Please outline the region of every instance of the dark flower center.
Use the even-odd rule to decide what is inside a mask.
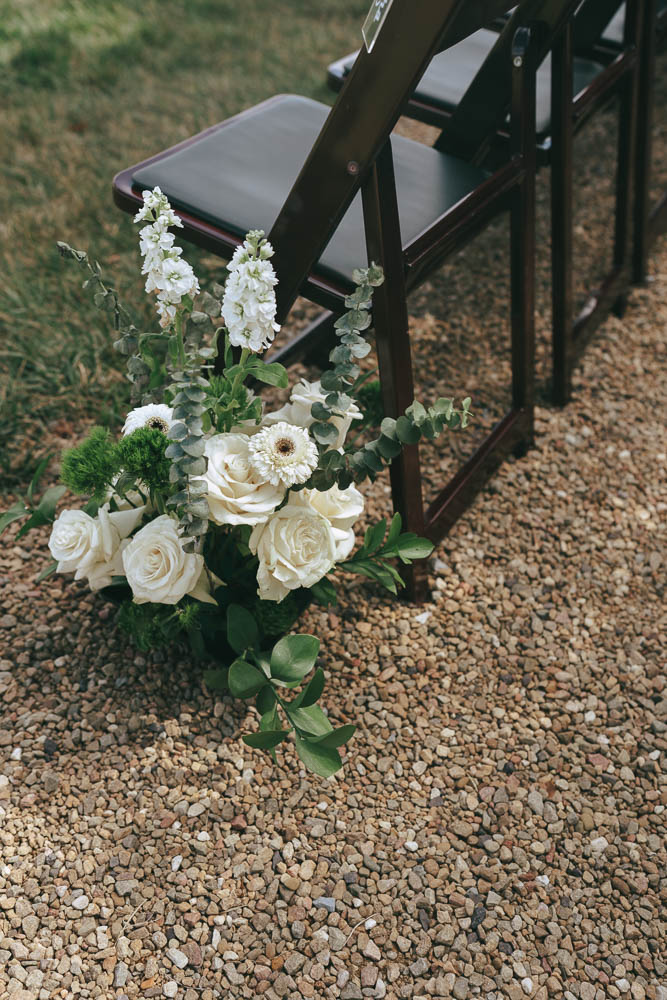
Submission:
[[[294,442],[288,438],[280,438],[276,443],[276,448],[279,454],[286,456],[291,455],[295,450]]]
[[[151,416],[147,422],[146,426],[152,429],[157,429],[165,432],[168,430],[166,421],[162,418],[157,416]]]

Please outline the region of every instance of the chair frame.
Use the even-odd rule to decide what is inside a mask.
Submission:
[[[635,148],[636,107],[641,93],[650,94],[651,69],[638,59],[638,50],[643,18],[642,3],[655,4],[657,0],[629,0],[625,42],[622,49],[604,58],[604,67],[594,81],[576,96],[572,87],[572,64],[574,56],[574,22],[581,26],[581,33],[593,40],[599,35],[620,5],[620,0],[597,0],[584,14],[571,17],[562,32],[556,36],[552,50],[551,135],[537,143],[537,166],[551,165],[552,234],[552,398],[560,406],[570,400],[573,369],[595,331],[613,306],[622,309],[631,274],[630,216],[632,209],[634,163],[627,150]],[[618,93],[621,101],[616,192],[616,224],[613,265],[598,287],[592,290],[578,315],[574,317],[572,264],[573,194],[573,136],[592,115],[610,102]],[[466,108],[449,112],[413,93],[405,109],[410,117],[443,130],[434,147],[481,163],[478,153],[470,147],[466,134]],[[497,130],[495,145],[487,152],[492,162],[510,139],[506,127]],[[337,72],[330,67],[327,80],[332,88],[339,89],[341,82]],[[646,245],[641,233],[635,233],[634,247]],[[646,185],[637,187],[636,199],[644,196]],[[646,145],[651,139],[638,134],[637,143]],[[584,47],[594,59],[598,51],[584,43]],[[637,177],[645,176],[641,163],[636,164]],[[635,218],[644,219],[646,215],[638,212]],[[503,24],[502,20],[494,24],[499,30]]]
[[[330,319],[344,310],[343,298],[354,286],[319,276],[314,267],[329,237],[361,187],[368,257],[383,266],[387,280],[376,291],[373,309],[380,377],[386,415],[398,417],[413,400],[412,365],[405,296],[450,255],[472,239],[501,212],[510,212],[512,406],[424,513],[418,445],[407,446],[390,468],[395,509],[401,513],[406,529],[439,541],[470,503],[487,478],[510,452],[523,453],[533,441],[534,376],[535,68],[545,51],[544,32],[523,26],[517,15],[500,38],[496,60],[507,55],[511,74],[511,122],[509,155],[505,164],[404,248],[401,240],[390,136],[404,103],[438,46],[448,47],[512,5],[512,0],[483,0],[472,14],[467,0],[443,0],[439,3],[393,3],[371,57],[363,49],[268,236],[276,250],[278,321],[283,321],[299,293],[328,309],[322,320],[299,339],[301,354],[315,341],[321,348]],[[179,210],[185,238],[222,256],[229,257],[240,241],[238,236]],[[134,171],[219,130],[246,114],[219,124],[117,175],[112,186],[117,206],[133,213],[143,201],[131,182]],[[549,31],[561,30],[576,0],[524,0],[520,11],[528,16],[546,8]],[[364,95],[364,106],[350,125],[348,93]],[[285,362],[296,358],[294,344],[273,356]],[[496,98],[495,116],[500,124],[508,105]],[[416,42],[407,53],[403,42],[409,30]],[[403,63],[397,79],[395,54],[401,53]],[[377,107],[384,119],[377,123]],[[321,176],[328,176],[323,192]]]

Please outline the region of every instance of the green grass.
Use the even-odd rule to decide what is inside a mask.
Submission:
[[[368,0],[205,0],[149,0],[141,4],[125,0],[0,0],[0,99],[3,109],[3,154],[0,165],[0,479],[9,487],[28,479],[38,457],[55,438],[74,437],[91,419],[116,426],[128,403],[122,360],[112,351],[110,330],[81,288],[80,271],[59,258],[54,245],[59,238],[91,252],[115,282],[126,302],[148,321],[152,315],[139,278],[136,233],[130,218],[112,206],[110,184],[114,172],[278,92],[295,92],[330,102],[325,80],[327,62],[357,46]],[[204,282],[221,277],[223,263],[190,247],[186,251]]]

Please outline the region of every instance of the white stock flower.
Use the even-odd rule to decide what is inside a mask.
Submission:
[[[260,559],[257,577],[259,598],[280,602],[291,590],[312,586],[329,572],[335,561],[335,541],[330,523],[311,507],[291,502],[270,516],[268,521],[254,528],[249,541],[249,548]]]
[[[158,429],[166,434],[173,425],[173,410],[165,404],[148,404],[132,410],[128,413],[122,431],[122,435],[127,435],[143,427]]]
[[[287,488],[305,482],[317,466],[318,458],[317,449],[306,429],[281,421],[261,429],[248,439],[249,460],[258,477],[276,486],[280,484]]]
[[[178,304],[185,295],[195,296],[199,291],[199,283],[190,264],[179,256],[164,256],[158,270],[150,272],[155,287],[158,291],[158,296],[161,301],[171,304]]]
[[[146,190],[142,191],[143,204],[134,217],[134,223],[150,220],[165,226],[173,226],[182,227],[183,223],[172,209],[166,196],[157,185],[153,190]]]
[[[289,402],[280,409],[264,416],[263,424],[269,424],[281,419],[293,424],[307,428],[315,421],[310,411],[315,402],[325,404],[327,393],[323,391],[319,380],[311,383],[303,378],[292,390]],[[361,418],[362,414],[355,402],[351,401],[350,405],[342,415],[333,416],[329,422],[335,426],[338,432],[337,440],[329,446],[333,449],[340,449],[343,445],[352,422]]]
[[[207,496],[211,520],[217,524],[245,524],[254,526],[266,520],[282,501],[286,490],[282,485],[275,485],[259,477],[249,461],[249,436],[242,433],[226,433],[216,435],[208,439],[205,446],[205,453],[208,459],[208,468],[203,478],[209,488]]]
[[[160,324],[164,329],[173,323],[182,298],[187,295],[193,297],[199,292],[199,284],[192,268],[181,256],[183,250],[174,244],[174,237],[168,230],[170,226],[182,227],[182,223],[171,207],[166,197],[157,186],[153,191],[143,191],[144,204],[135,217],[135,222],[148,221],[148,225],[140,230],[140,248],[143,258],[142,274],[146,275],[145,289],[147,293],[157,292],[157,311],[160,318]]]
[[[75,572],[75,579],[87,579],[92,591],[111,585],[112,577],[124,573],[120,556],[120,544],[140,523],[146,508],[142,507],[129,510],[111,512],[105,504],[99,511],[96,519],[80,510],[64,510],[53,524],[49,545],[50,552],[58,564],[57,572]]]
[[[355,537],[353,526],[364,510],[364,497],[354,485],[342,490],[336,484],[326,491],[310,490],[302,490],[290,496],[290,503],[309,506],[328,520],[331,526],[336,546],[335,561],[339,562],[347,557],[354,547]]]
[[[134,603],[157,603],[173,605],[187,595],[207,603],[216,603],[210,592],[203,555],[184,552],[178,530],[177,522],[168,515],[161,515],[142,528],[122,549],[122,562],[127,581],[132,590]]]
[[[277,282],[274,270],[268,258],[273,255],[273,247],[266,241],[259,246],[257,234],[248,234],[246,241],[236,249],[228,267],[229,274],[225,286],[221,312],[233,346],[247,348],[256,353],[263,351],[270,345],[280,327],[275,321],[276,303],[274,288]]]

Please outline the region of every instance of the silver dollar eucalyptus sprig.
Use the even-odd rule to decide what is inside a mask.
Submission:
[[[459,410],[451,399],[439,398],[433,406],[428,408],[416,400],[398,419],[386,417],[382,420],[379,436],[367,442],[359,449],[342,452],[331,446],[337,439],[338,432],[333,419],[343,415],[353,402],[352,396],[365,378],[358,364],[372,349],[361,333],[370,327],[373,290],[384,282],[383,268],[372,264],[369,268],[357,269],[352,273],[357,290],[345,299],[346,311],[334,324],[339,343],[329,355],[332,367],[321,376],[321,387],[327,394],[324,401],[314,403],[310,412],[314,420],[310,430],[318,445],[319,455],[318,467],[304,486],[326,492],[336,483],[341,489],[368,479],[373,481],[386,465],[399,455],[404,445],[417,444],[421,438],[436,439],[446,428],[467,427],[471,398],[465,397]]]
[[[114,287],[103,280],[99,263],[90,259],[87,252],[75,249],[60,240],[56,247],[63,258],[75,261],[89,274],[81,287],[92,289],[94,303],[100,309],[112,315],[113,326],[119,337],[113,343],[114,349],[127,358],[127,377],[131,384],[131,404],[151,402],[157,397],[151,386],[151,375],[153,368],[143,355],[151,335],[141,334],[135,325],[129,312],[122,304]]]

